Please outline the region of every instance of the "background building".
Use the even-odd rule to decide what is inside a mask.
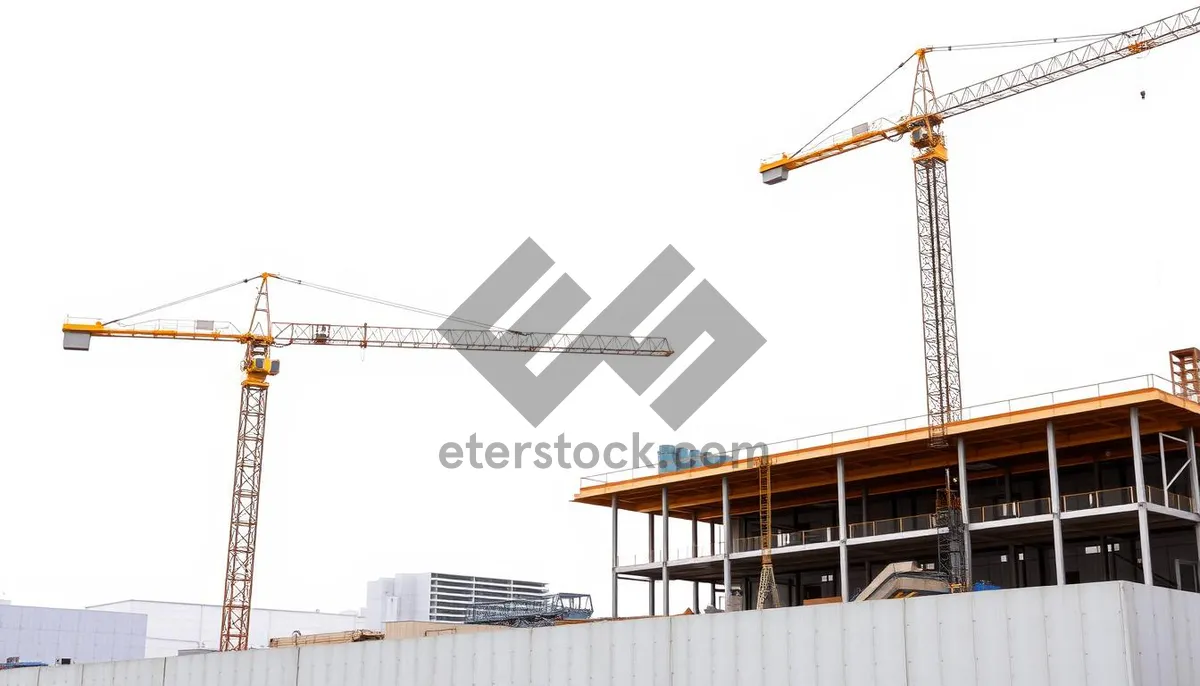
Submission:
[[[366,628],[383,630],[385,622],[404,621],[431,621],[464,622],[467,606],[477,602],[519,599],[541,599],[549,593],[547,583],[495,578],[437,573],[407,573],[368,582],[367,605],[362,611]]]
[[[62,657],[78,663],[141,659],[145,656],[147,618],[142,615],[120,612],[49,608],[0,604],[0,658],[19,657],[22,661],[52,664]]]
[[[146,658],[176,656],[180,650],[218,649],[221,615],[221,606],[170,602],[127,600],[118,602],[92,606],[88,609],[144,614],[141,634]],[[355,630],[361,627],[360,619],[354,612],[342,613],[330,613],[264,609],[251,610],[251,648],[266,648],[271,637],[286,637],[297,631],[305,634]]]

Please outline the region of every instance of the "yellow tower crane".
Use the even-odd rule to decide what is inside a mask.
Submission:
[[[756,609],[761,610],[781,606],[773,565],[772,551],[774,539],[772,516],[772,494],[771,479],[772,459],[768,451],[759,458],[758,465],[759,487],[759,514],[761,565],[760,577],[756,599]]]
[[[946,166],[948,155],[941,124],[947,119],[1200,32],[1200,7],[1196,7],[1114,35],[985,44],[991,46],[1090,41],[1079,47],[939,96],[935,94],[926,58],[930,52],[964,46],[920,48],[891,74],[916,58],[916,72],[908,115],[898,122],[879,119],[809,144],[793,154],[784,153],[759,165],[763,182],[770,185],[786,180],[790,171],[884,140],[898,140],[908,134],[914,155],[929,433],[932,447],[946,447],[945,424],[961,419],[962,410]]]
[[[269,273],[265,273],[115,321],[69,321],[62,326],[65,350],[89,350],[92,337],[134,338],[230,342],[244,346],[243,370],[220,634],[220,650],[246,650],[248,644],[267,402],[268,378],[279,373],[279,361],[271,356],[272,348],[294,345],[311,345],[332,347],[431,349],[533,353],[558,353],[664,357],[674,354],[665,338],[594,334],[532,333],[498,329],[478,322],[466,322],[482,327],[477,329],[440,328],[432,329],[280,322],[272,320],[267,285],[275,279],[360,298],[364,297]],[[249,327],[243,333],[228,323],[209,320],[175,321],[156,320],[127,324],[123,321],[212,293],[256,281],[259,285]],[[366,299],[396,306],[374,298]],[[427,314],[435,313],[404,307]]]

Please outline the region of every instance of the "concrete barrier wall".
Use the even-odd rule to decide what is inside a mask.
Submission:
[[[924,686],[1088,684],[1094,686],[1200,684],[1200,595],[1121,582],[1112,582],[897,600],[584,624],[542,629],[528,629],[243,652],[0,672],[0,686],[464,686],[478,684],[545,686],[673,686],[886,685]]]

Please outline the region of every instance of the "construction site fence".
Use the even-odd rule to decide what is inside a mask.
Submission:
[[[613,686],[917,686],[993,684],[1121,686],[1200,683],[1200,594],[1119,581],[875,601],[592,623],[533,629],[509,629],[408,639],[228,652],[133,661],[0,670],[0,686],[467,686],[570,686],[607,684]]]

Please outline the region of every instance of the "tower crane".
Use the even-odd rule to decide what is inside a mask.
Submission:
[[[772,521],[771,482],[772,459],[768,451],[759,457],[758,466],[759,488],[759,517],[761,560],[760,578],[756,598],[756,609],[761,610],[781,606],[773,565],[772,551],[774,539],[774,531]]]
[[[272,320],[267,283],[276,280],[311,286],[315,285],[275,274],[265,273],[118,320],[105,322],[69,320],[62,326],[65,350],[89,350],[92,337],[211,341],[235,343],[243,346],[241,395],[220,633],[220,651],[245,650],[248,646],[269,376],[279,374],[279,361],[271,356],[272,348],[300,345],[335,347],[433,349],[535,353],[603,354],[625,356],[671,356],[673,352],[665,338],[593,334],[538,333],[503,330],[473,321],[478,329],[439,328],[431,329],[282,322]],[[228,323],[210,320],[176,321],[154,320],[129,324],[123,321],[225,289],[255,281],[259,284],[249,327],[243,333]],[[321,289],[360,298],[343,291],[317,286]],[[432,312],[407,308],[427,314]]]
[[[915,58],[916,70],[908,115],[896,122],[880,119],[807,145],[793,154],[783,154],[759,164],[763,183],[771,185],[787,180],[789,172],[884,140],[898,140],[908,134],[914,153],[916,198],[929,439],[931,447],[946,447],[945,424],[960,420],[962,410],[948,200],[947,169],[948,154],[942,124],[947,119],[1124,58],[1150,50],[1200,32],[1200,7],[1195,7],[1150,23],[1105,37],[1090,36],[1091,41],[1076,48],[944,94],[936,96],[927,62],[927,53],[952,47],[919,49],[891,73],[895,73]],[[1027,45],[1052,41],[1019,41],[1012,43]]]

